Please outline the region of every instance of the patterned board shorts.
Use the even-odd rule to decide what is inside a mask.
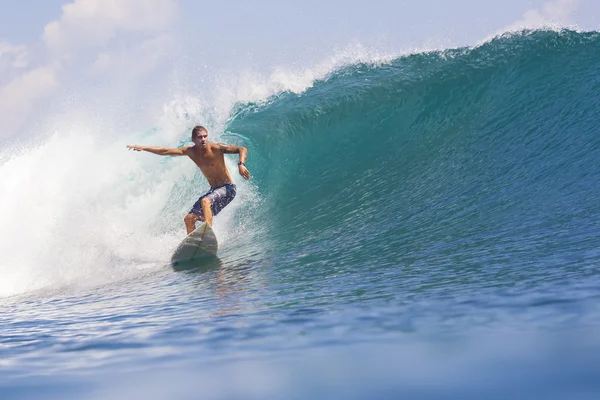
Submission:
[[[222,186],[212,188],[195,202],[189,213],[199,217],[200,221],[204,221],[204,219],[201,202],[204,198],[208,198],[211,202],[211,208],[213,216],[215,216],[236,197],[236,184],[227,184]]]

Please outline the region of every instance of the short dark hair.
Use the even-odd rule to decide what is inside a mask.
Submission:
[[[207,133],[208,133],[207,129],[205,127],[198,125],[199,126],[195,126],[192,130],[192,140],[193,140],[197,137],[199,133],[203,131]]]

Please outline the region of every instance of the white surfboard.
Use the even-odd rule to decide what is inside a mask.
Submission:
[[[202,223],[183,240],[174,253],[171,258],[172,263],[195,260],[200,258],[217,255],[218,243],[214,232],[210,226],[206,223]]]

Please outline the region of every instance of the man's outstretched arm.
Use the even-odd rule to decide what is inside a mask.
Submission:
[[[127,148],[131,150],[140,151],[146,151],[155,154],[165,156],[182,156],[187,155],[187,151],[189,147],[177,148],[168,148],[148,146],[128,145]]]
[[[238,146],[223,144],[219,144],[219,149],[225,154],[239,154],[239,158],[238,167],[240,175],[245,179],[249,179],[251,176],[248,170],[245,166],[245,162],[248,154],[248,149],[242,146]]]

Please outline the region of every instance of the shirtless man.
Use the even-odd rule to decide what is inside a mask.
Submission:
[[[246,179],[250,179],[250,174],[245,165],[248,152],[245,147],[213,143],[208,142],[208,130],[201,126],[195,126],[192,131],[192,140],[195,145],[181,148],[168,148],[132,145],[127,145],[128,150],[145,151],[164,156],[188,156],[198,166],[212,188],[197,200],[184,220],[188,234],[194,230],[196,221],[206,221],[211,227],[213,216],[218,214],[221,210],[233,200],[236,194],[236,187],[226,167],[224,160],[224,154],[239,154],[238,170],[241,176]]]

